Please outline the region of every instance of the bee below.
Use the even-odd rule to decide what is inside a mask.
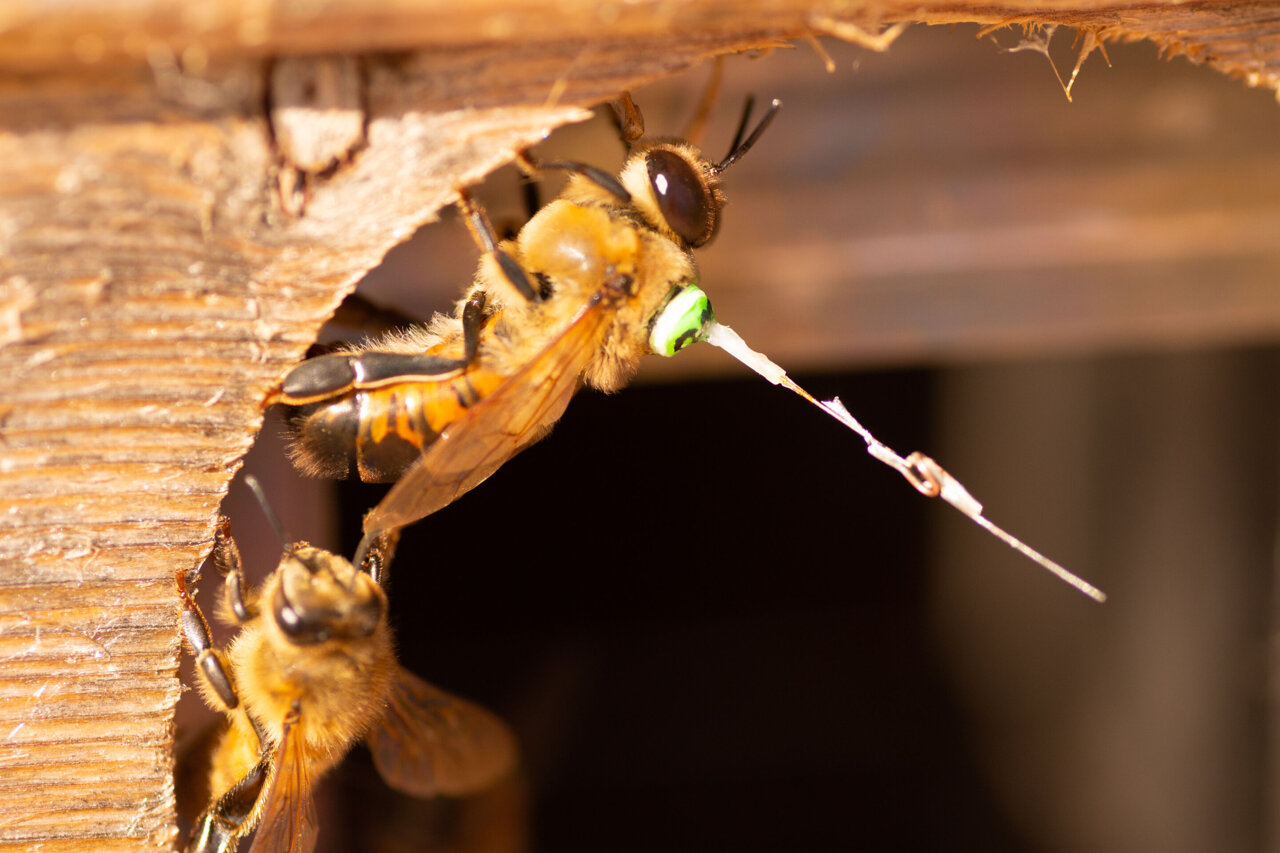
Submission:
[[[214,558],[226,570],[225,611],[241,630],[226,653],[213,649],[206,621],[188,591],[188,578],[180,570],[177,575],[184,633],[196,659],[200,689],[210,705],[225,712],[229,722],[213,752],[209,783],[213,800],[197,820],[186,848],[189,853],[236,851],[238,841],[258,827],[250,853],[308,853],[315,845],[317,823],[311,796],[311,785],[361,738],[367,742],[379,772],[392,787],[415,796],[463,795],[485,788],[511,771],[515,758],[514,738],[505,725],[491,713],[428,685],[396,663],[387,618],[387,600],[375,577],[389,559],[395,535],[379,537],[363,562],[374,576],[335,554],[299,542],[287,548],[278,567],[257,590],[246,594],[239,555],[225,517],[218,527]]]
[[[287,419],[295,440],[290,454],[298,468],[312,475],[345,478],[353,468],[367,482],[399,481],[364,523],[368,532],[400,528],[450,503],[552,427],[582,382],[607,393],[625,386],[645,354],[671,355],[699,339],[715,316],[699,282],[693,252],[716,235],[724,202],[720,174],[754,145],[781,105],[777,101],[745,140],[749,102],[728,155],[715,163],[685,141],[629,137],[631,152],[618,177],[577,162],[537,163],[526,153],[518,161],[529,174],[557,168],[571,173],[562,195],[536,213],[512,240],[498,243],[482,209],[463,192],[458,205],[484,253],[474,282],[451,316],[437,315],[431,324],[302,363],[288,375],[272,401],[288,405]],[[621,102],[638,127],[639,116],[628,97]]]

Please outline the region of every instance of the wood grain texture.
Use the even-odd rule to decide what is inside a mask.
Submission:
[[[404,51],[470,45],[579,45],[588,50],[616,38],[631,45],[651,39],[658,52],[630,52],[639,62],[701,39],[709,48],[724,41],[757,42],[825,34],[846,38],[861,31],[873,34],[893,22],[1063,25],[1088,31],[1105,40],[1152,39],[1170,54],[1181,54],[1262,87],[1280,88],[1280,58],[1275,37],[1275,2],[1171,2],[1140,3],[1087,0],[1066,3],[1035,0],[983,4],[938,0],[863,3],[844,0],[773,2],[766,0],[631,0],[555,2],[548,0],[490,0],[462,5],[433,0],[399,0],[375,5],[348,0],[313,3],[302,0],[230,0],[193,9],[175,0],[146,0],[121,6],[96,0],[74,0],[51,7],[36,0],[8,3],[0,15],[0,68],[18,72],[158,62],[174,56],[189,66],[201,67],[213,58]]]
[[[255,437],[267,391],[314,339],[318,327],[362,275],[445,203],[459,184],[475,180],[557,125],[587,116],[579,106],[627,84],[625,62],[606,52],[592,84],[545,103],[563,64],[484,51],[361,61],[362,136],[343,162],[319,172],[281,157],[270,122],[269,64],[245,59],[192,75],[176,68],[118,69],[98,76],[54,75],[0,86],[0,351],[0,481],[0,726],[0,849],[143,849],[173,845],[171,718],[179,690],[172,571],[196,567],[209,549],[212,521],[233,472]],[[701,46],[681,59],[663,58],[677,67],[701,56]],[[306,203],[288,207],[286,190]]]
[[[0,377],[0,752],[0,850],[141,850],[174,845],[171,727],[179,649],[172,571],[194,568],[208,552],[216,509],[260,424],[264,397],[362,275],[449,201],[456,187],[479,179],[558,125],[585,118],[584,108],[720,53],[762,49],[845,22],[873,31],[892,20],[1071,23],[1113,38],[1155,36],[1163,46],[1276,89],[1268,5],[911,4],[541,3],[325,3],[73,3],[8,3],[0,13]]]

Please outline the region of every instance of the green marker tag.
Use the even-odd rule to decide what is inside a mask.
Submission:
[[[715,321],[714,312],[707,296],[697,285],[691,284],[680,290],[659,313],[653,322],[649,342],[652,351],[667,358],[688,345],[705,339],[707,325]]]

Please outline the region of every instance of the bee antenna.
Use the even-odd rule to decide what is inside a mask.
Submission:
[[[288,538],[278,517],[272,508],[258,479],[253,474],[245,474],[243,479],[245,483],[253,492],[268,521],[281,543],[284,551],[289,552],[291,548]]]
[[[734,163],[753,147],[764,131],[771,123],[782,105],[781,99],[773,99],[767,112],[747,138],[742,140],[754,103],[754,96],[748,96],[739,125],[729,152],[723,160],[711,167],[711,172],[718,174]]]
[[[730,153],[736,150],[743,138],[750,115],[754,108],[755,94],[749,94],[746,98],[741,116],[734,136],[729,148]]]

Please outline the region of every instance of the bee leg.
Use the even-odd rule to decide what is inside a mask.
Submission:
[[[723,77],[723,56],[717,56],[714,61],[711,75],[704,89],[695,112],[683,137],[695,146],[702,147],[702,140],[710,114],[719,96]]]
[[[243,592],[245,584],[240,553],[237,545],[231,535],[229,518],[222,516],[215,532],[214,562],[225,576],[223,593],[226,607],[239,624],[245,624],[257,615],[245,601]],[[210,648],[210,653],[218,660],[221,676],[225,680],[231,696],[235,698],[235,691],[225,664],[219,652]],[[260,743],[264,742],[264,734],[257,720],[251,715],[246,715]],[[220,689],[214,684],[220,698],[224,698]],[[235,708],[237,703],[228,703],[229,710]],[[207,640],[207,623],[205,628]]]
[[[189,579],[186,573],[180,570],[174,576],[183,608],[181,619],[182,629],[195,658],[199,674],[228,711],[239,707],[239,698],[229,669],[221,652],[214,647],[208,623],[188,588]],[[219,569],[226,572],[224,591],[228,607],[237,620],[243,623],[252,617],[252,611],[244,602],[242,594],[243,576],[238,548],[230,532],[230,520],[225,516],[221,516],[215,532],[215,541],[212,556]],[[264,734],[256,719],[247,714],[250,723],[260,743],[264,742]]]
[[[542,208],[542,199],[539,185],[530,175],[523,175],[521,187],[522,195],[526,210],[526,218],[530,219]]]
[[[230,520],[224,516],[220,520],[215,536],[214,556],[216,565],[224,576],[224,601],[238,623],[243,624],[251,620],[254,614],[244,600],[243,591],[244,582],[241,557],[238,548],[230,532]]]
[[[279,389],[268,398],[268,405],[304,406],[338,397],[352,390],[375,387],[400,381],[429,380],[465,367],[470,358],[454,359],[425,354],[370,351],[357,354],[345,352],[323,354],[306,359],[286,375]],[[479,328],[484,318],[482,312],[471,320],[475,325],[475,335],[478,343]],[[464,333],[467,319],[464,308]]]
[[[499,247],[494,231],[483,208],[463,190],[459,190],[457,205],[477,243],[484,252],[493,256],[506,279],[526,300],[535,301],[539,298],[537,292],[528,276],[512,256]]]
[[[387,573],[399,538],[401,527],[366,533],[357,548],[354,563],[360,570],[368,572],[372,580],[380,586],[385,586]]]
[[[520,190],[524,207],[524,216],[521,220],[514,217],[500,221],[495,229],[502,241],[510,240],[516,238],[523,225],[537,213],[543,205],[539,184],[530,176],[522,173],[520,185]]]
[[[557,170],[568,171],[582,176],[596,184],[625,203],[631,201],[631,195],[615,176],[598,167],[577,161],[564,161],[542,162],[536,160],[527,150],[517,154],[516,165],[527,175],[533,175],[543,171]]]
[[[473,364],[479,348],[480,333],[485,317],[485,310],[486,298],[483,291],[476,290],[463,305],[462,320],[464,347],[463,364]]]
[[[181,623],[184,635],[195,658],[197,668],[205,682],[228,710],[238,707],[239,700],[228,668],[220,652],[214,648],[208,623],[188,589],[188,578],[186,572],[179,570],[175,575],[175,581],[182,604]],[[229,547],[234,553],[234,558],[238,564],[239,556],[229,532],[229,521],[225,516],[220,519],[215,539],[214,556],[219,563],[224,559],[223,552]]]
[[[261,795],[270,767],[270,756],[264,756],[250,771],[223,794],[199,816],[192,830],[185,853],[232,853]]]
[[[611,102],[611,117],[622,141],[630,148],[635,141],[643,137],[645,131],[643,117],[638,107],[633,101],[629,92],[623,92],[617,99]]]

